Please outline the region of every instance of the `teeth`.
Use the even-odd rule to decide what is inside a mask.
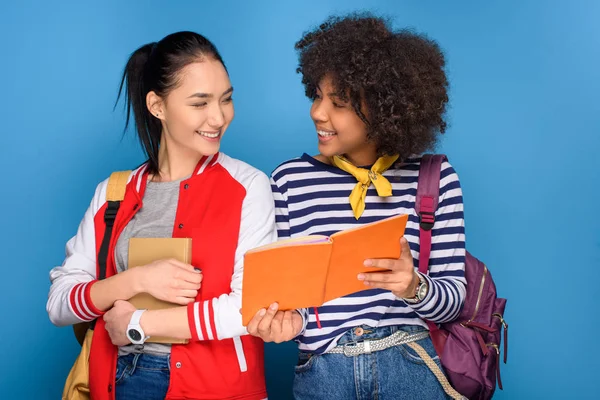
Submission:
[[[203,136],[210,138],[217,138],[219,136],[219,132],[213,133],[203,132],[199,132],[200,135]]]
[[[319,136],[324,137],[330,137],[336,135],[336,133],[329,132],[318,130],[317,132]]]

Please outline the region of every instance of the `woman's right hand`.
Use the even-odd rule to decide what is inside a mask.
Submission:
[[[303,323],[302,318],[298,311],[294,310],[284,311],[278,311],[278,304],[274,303],[267,309],[260,309],[247,326],[247,330],[250,335],[258,337],[267,342],[271,342],[280,343],[294,339],[300,332],[303,328]]]
[[[174,259],[167,259],[165,260],[159,260],[135,269],[141,272],[140,277],[141,291],[147,293],[160,300],[178,304],[185,305],[194,302],[200,288],[203,276],[200,270],[189,264],[183,263]]]

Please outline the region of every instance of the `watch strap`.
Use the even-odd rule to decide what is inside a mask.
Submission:
[[[139,325],[141,317],[141,315],[147,310],[143,309],[139,309],[141,310],[136,310],[132,315],[129,325]]]

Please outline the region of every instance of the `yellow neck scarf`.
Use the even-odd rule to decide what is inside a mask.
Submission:
[[[347,172],[354,176],[358,182],[349,197],[353,212],[356,219],[358,220],[365,210],[365,201],[367,190],[372,182],[375,187],[379,196],[384,197],[392,196],[392,187],[390,183],[382,174],[384,172],[395,163],[399,156],[395,155],[393,156],[384,156],[379,158],[375,163],[370,170],[357,167],[343,157],[339,156],[335,156],[331,158],[332,164],[338,168]]]

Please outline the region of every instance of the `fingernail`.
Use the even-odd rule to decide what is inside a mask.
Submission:
[[[370,266],[372,265],[372,261],[370,260],[365,260],[363,264],[366,266]]]
[[[365,275],[363,274],[358,274],[357,277],[357,279],[362,281],[363,280],[365,279]]]
[[[405,237],[402,237],[400,241],[402,243],[400,244],[404,244],[408,242],[407,241]]]
[[[263,316],[266,314],[266,310],[264,308],[260,310],[258,314],[258,315],[262,317]]]
[[[370,283],[367,281],[365,281],[363,282],[365,286],[370,286]]]
[[[200,270],[202,269],[197,268],[194,268],[195,271],[199,273],[203,272]]]
[[[270,309],[274,311],[277,310],[278,306],[278,304],[277,303],[273,303],[270,307]]]

